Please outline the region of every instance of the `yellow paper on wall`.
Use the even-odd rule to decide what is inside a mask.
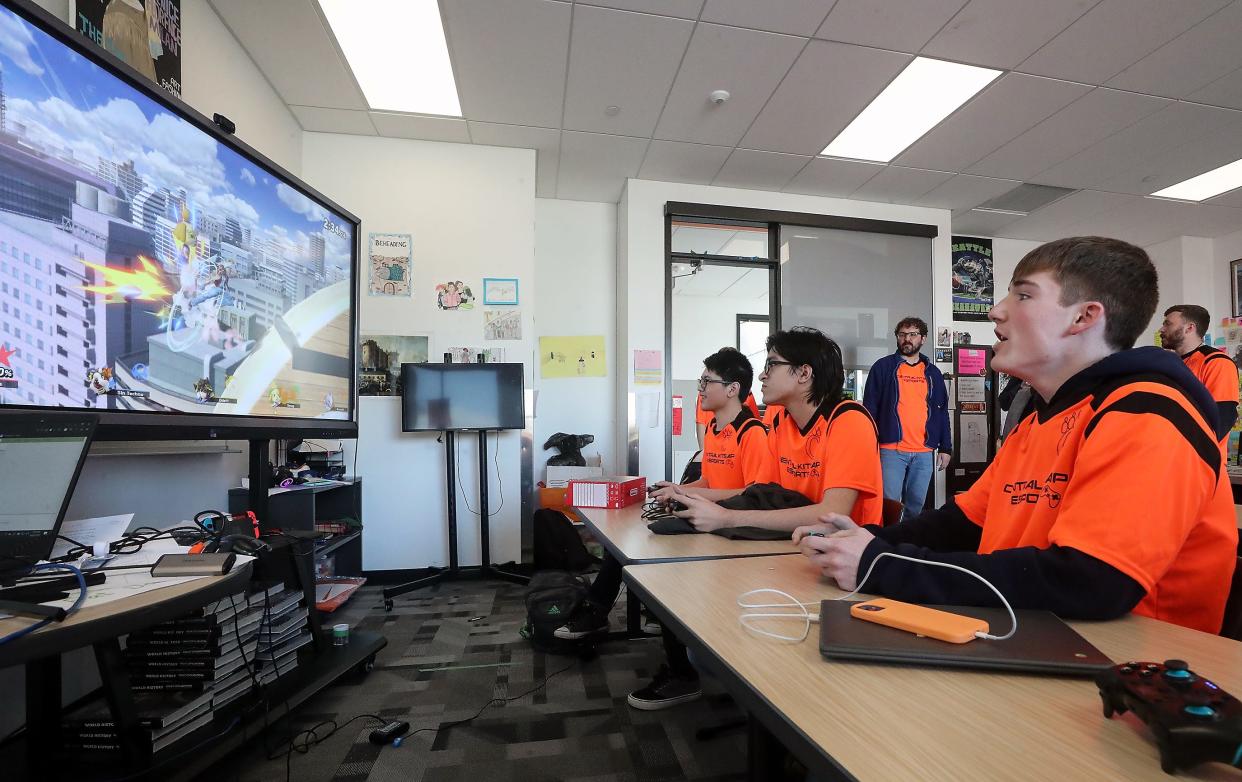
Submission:
[[[539,338],[540,354],[540,374],[544,378],[602,377],[607,376],[603,335],[595,336],[560,336]]]

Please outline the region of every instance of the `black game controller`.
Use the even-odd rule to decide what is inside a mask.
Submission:
[[[1218,761],[1242,767],[1242,703],[1215,684],[1191,671],[1185,661],[1172,659],[1161,664],[1146,662],[1128,662],[1103,671],[1096,677],[1106,717],[1132,710],[1153,732],[1160,754],[1162,768],[1167,774],[1208,761]]]

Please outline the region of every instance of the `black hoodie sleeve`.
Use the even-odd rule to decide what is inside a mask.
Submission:
[[[1130,612],[1147,593],[1139,583],[1113,567],[1074,548],[1054,546],[1044,549],[1025,547],[980,554],[967,551],[945,552],[909,543],[893,543],[877,536],[864,551],[858,570],[859,580],[876,564],[860,591],[914,603],[957,605],[1000,606],[1000,602],[989,587],[968,574],[937,566],[878,556],[885,552],[962,567],[985,578],[1001,592],[1015,609],[1045,609],[1067,619],[1108,620]]]
[[[939,552],[976,551],[981,539],[982,528],[971,522],[953,502],[950,501],[938,509],[927,511],[912,519],[874,531],[875,535],[891,544],[911,544]]]
[[[1217,427],[1216,431],[1218,440],[1224,439],[1232,429],[1238,418],[1238,404],[1235,402],[1217,402],[1218,418]]]

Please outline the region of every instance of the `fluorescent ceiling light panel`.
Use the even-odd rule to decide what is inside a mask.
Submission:
[[[1242,160],[1238,160],[1199,175],[1151,194],[1152,196],[1193,201],[1202,201],[1232,190],[1242,187]]]
[[[880,162],[890,161],[1000,75],[1002,71],[920,57],[916,57],[823,151],[821,155]]]
[[[461,110],[437,0],[319,0],[322,9],[371,109],[461,117]]]

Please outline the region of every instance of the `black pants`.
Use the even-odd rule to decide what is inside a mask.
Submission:
[[[622,581],[622,566],[612,555],[605,553],[601,567],[590,587],[589,596],[592,602],[597,606],[609,608],[614,604],[619,594]],[[670,671],[676,678],[698,680],[698,673],[689,662],[686,648],[665,626],[662,630],[662,638]]]

